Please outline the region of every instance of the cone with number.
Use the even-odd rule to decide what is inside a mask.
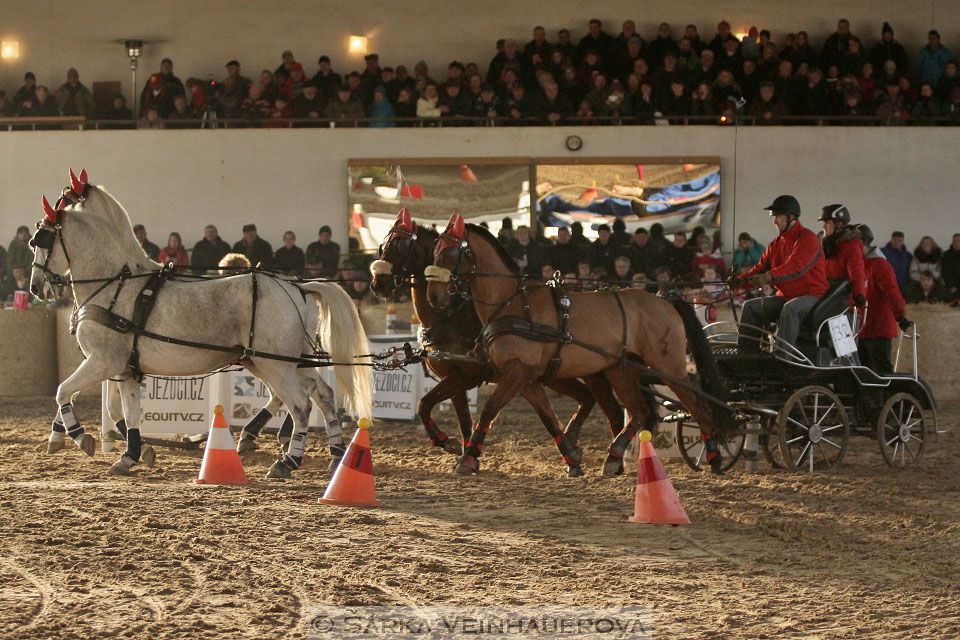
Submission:
[[[370,422],[362,418],[358,424],[358,428],[348,448],[336,470],[322,498],[318,499],[319,503],[347,506],[376,507],[382,504],[376,498],[369,435]]]
[[[239,485],[251,483],[245,473],[231,433],[223,415],[224,407],[217,404],[214,410],[214,417],[205,447],[203,459],[198,479],[192,482],[200,484]]]
[[[645,430],[640,433],[641,444],[638,462],[638,476],[635,500],[635,513],[628,521],[638,523],[659,523],[675,525],[691,523],[680,502],[679,498],[660,461],[652,444],[652,434]]]

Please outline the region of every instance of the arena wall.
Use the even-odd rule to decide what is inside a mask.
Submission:
[[[122,41],[133,37],[146,40],[138,84],[159,67],[161,58],[172,57],[178,77],[224,77],[226,61],[238,58],[247,76],[278,67],[282,50],[292,49],[309,74],[315,73],[318,55],[329,54],[337,71],[363,69],[362,55],[346,53],[349,35],[368,36],[368,50],[380,53],[385,65],[407,64],[410,69],[422,58],[440,80],[450,60],[475,61],[484,69],[495,52],[495,40],[511,37],[526,43],[535,25],[544,25],[552,42],[559,28],[568,27],[576,41],[586,32],[589,18],[603,19],[606,30],[616,36],[624,19],[633,19],[644,38],[653,39],[659,22],[666,21],[680,34],[687,23],[696,23],[702,38],[713,38],[717,22],[727,18],[735,32],[746,32],[751,25],[769,29],[778,43],[787,31],[807,30],[816,47],[835,29],[838,18],[849,18],[852,30],[869,46],[879,38],[882,23],[889,20],[911,57],[926,41],[927,30],[937,27],[947,48],[960,49],[960,17],[954,0],[878,0],[871,2],[816,0],[792,3],[757,0],[704,2],[652,0],[640,4],[623,0],[537,3],[526,0],[497,0],[452,5],[441,0],[344,2],[340,0],[289,0],[281,4],[231,0],[147,2],[143,0],[35,0],[16,9],[5,7],[0,37],[21,42],[20,59],[0,64],[0,87],[15,92],[27,70],[36,72],[39,83],[55,88],[65,81],[67,67],[79,68],[81,80],[91,87],[93,81],[121,80],[125,95],[130,96],[130,75]]]
[[[954,153],[960,143],[960,128],[896,127],[892,128],[657,126],[641,127],[399,129],[395,130],[344,129],[56,132],[0,132],[0,239],[8,243],[18,224],[32,224],[41,217],[40,194],[54,198],[67,182],[67,167],[86,167],[93,181],[106,187],[126,206],[134,222],[144,222],[153,241],[163,246],[170,231],[179,231],[189,246],[201,237],[204,224],[215,222],[228,242],[238,241],[243,223],[257,222],[263,236],[277,247],[286,228],[296,231],[301,247],[313,240],[320,224],[331,224],[336,239],[345,245],[348,207],[347,160],[351,158],[401,157],[566,157],[571,159],[718,156],[721,160],[724,247],[731,249],[736,233],[747,230],[766,242],[775,232],[761,208],[780,192],[797,194],[804,208],[804,222],[813,226],[820,207],[833,202],[847,203],[856,220],[871,223],[878,239],[885,239],[893,229],[904,229],[910,247],[924,234],[934,235],[942,245],[959,227],[953,211],[960,200],[960,170]],[[581,152],[567,152],[563,141],[573,133],[585,141]]]

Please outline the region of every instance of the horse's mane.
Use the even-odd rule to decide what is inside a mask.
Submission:
[[[520,269],[514,259],[506,250],[499,240],[486,228],[468,222],[464,227],[470,232],[476,234],[490,244],[506,267],[513,273],[520,274]]]
[[[137,240],[128,214],[119,202],[103,187],[91,185],[88,195],[97,192],[105,204],[101,207],[103,216],[116,232],[112,238],[124,256],[130,262],[129,267],[137,266],[145,270],[156,270],[159,265],[148,257]]]

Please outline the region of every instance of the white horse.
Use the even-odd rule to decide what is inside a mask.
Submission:
[[[230,349],[249,348],[246,355],[174,344],[144,336],[138,339],[139,370],[147,375],[190,376],[213,372],[238,360],[265,384],[271,395],[269,407],[287,406],[295,426],[285,456],[273,464],[266,477],[287,478],[302,464],[311,398],[318,404],[330,429],[336,421],[333,393],[315,368],[298,368],[297,362],[263,356],[267,354],[294,360],[315,351],[314,334],[335,362],[352,363],[354,355],[366,352],[369,346],[354,303],[335,283],[295,283],[264,274],[247,274],[218,279],[189,281],[173,278],[160,288],[143,330],[166,337]],[[87,184],[85,171],[78,178],[70,171],[71,184],[54,210],[43,197],[45,215],[33,240],[35,262],[31,276],[31,292],[43,298],[53,293],[47,279],[71,284],[76,302],[85,309],[103,308],[124,319],[132,320],[136,300],[151,274],[161,267],[148,258],[136,240],[125,209],[102,187]],[[127,475],[140,458],[140,386],[129,360],[134,341],[133,332],[119,332],[103,324],[94,314],[81,317],[75,334],[86,360],[57,389],[58,416],[50,436],[48,451],[61,449],[65,434],[70,435],[83,451],[92,456],[96,443],[75,418],[71,402],[78,391],[109,379],[119,380],[123,419],[127,427],[127,450],[111,468],[110,475]],[[356,415],[369,419],[372,405],[372,377],[367,367],[337,366],[336,375],[344,406]],[[127,268],[129,276],[123,280],[110,281]],[[257,304],[253,300],[253,279],[257,282]],[[250,334],[255,321],[252,345]]]

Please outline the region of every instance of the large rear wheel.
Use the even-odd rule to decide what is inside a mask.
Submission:
[[[903,468],[914,465],[919,462],[924,450],[927,430],[922,406],[912,394],[902,392],[893,395],[886,402],[879,413],[877,436],[880,448],[887,465]]]
[[[849,439],[849,422],[842,403],[833,391],[823,386],[811,385],[802,388],[792,394],[780,411],[777,422],[780,449],[786,466],[793,471],[809,472],[838,466],[844,457]]]

